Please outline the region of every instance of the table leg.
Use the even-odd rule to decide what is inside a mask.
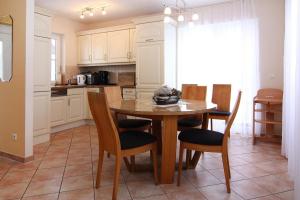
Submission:
[[[177,116],[165,116],[163,117],[162,138],[162,144],[163,142],[162,149],[161,172],[161,183],[164,184],[169,184],[173,183],[174,175],[175,171],[176,157],[177,135]]]
[[[196,151],[190,163],[191,168],[194,168],[192,169],[196,168],[197,165],[199,161],[201,154],[201,152]],[[208,129],[208,121],[209,121],[208,117],[208,113],[204,113],[203,116],[202,129]]]
[[[161,120],[152,120],[152,130],[153,134],[157,137],[157,142],[158,144],[157,149],[157,153],[160,154],[161,154],[162,150],[162,143],[161,130],[162,132]]]

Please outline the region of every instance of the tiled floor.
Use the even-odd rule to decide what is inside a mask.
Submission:
[[[237,135],[233,135],[230,140],[230,160],[232,177],[231,181],[232,193],[227,195],[224,183],[224,177],[220,155],[207,153],[201,159],[196,169],[183,172],[181,187],[174,185],[154,185],[150,162],[149,153],[137,156],[136,161],[138,170],[130,174],[123,164],[121,174],[119,196],[120,200],[142,199],[147,200],[191,200],[195,199],[222,200],[250,199],[267,200],[292,200],[293,192],[293,184],[287,176],[287,160],[280,156],[280,146],[271,144],[258,144],[253,146],[250,139],[242,138]],[[105,158],[103,169],[102,186],[94,190],[98,151],[97,134],[94,126],[85,126],[58,133],[53,136],[50,143],[41,144],[34,147],[35,161],[22,164],[0,157],[0,200],[7,199],[46,200],[58,199],[71,200],[92,199],[107,200],[111,199],[113,173],[114,165],[114,158]]]

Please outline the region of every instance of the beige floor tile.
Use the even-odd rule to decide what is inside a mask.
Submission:
[[[161,184],[159,185],[164,192],[167,193],[179,192],[182,191],[195,190],[196,188],[193,184],[188,181],[185,177],[181,177],[181,182],[180,186],[177,186],[177,176],[175,176],[174,180],[175,180],[173,184]]]
[[[271,161],[263,162],[255,164],[255,166],[268,172],[271,174],[287,172],[288,170],[287,164],[287,160],[273,160],[275,161]]]
[[[44,158],[39,167],[40,169],[55,168],[60,167],[64,167],[67,159],[67,157],[62,157],[50,156],[52,157],[48,156],[50,157],[44,157]]]
[[[206,169],[216,169],[223,168],[223,165],[221,160],[217,158],[210,158],[206,159],[205,157],[206,156],[202,157],[203,158],[199,160],[199,165],[203,166]]]
[[[37,160],[33,161],[25,163],[20,163],[13,166],[10,170],[11,171],[21,171],[36,170],[40,164],[41,162],[40,160]]]
[[[164,194],[163,190],[159,187],[161,186],[156,185],[152,182],[146,181],[141,181],[137,182],[131,182],[127,183],[128,188],[130,193],[133,198],[143,198],[157,195],[161,195]]]
[[[209,170],[209,172],[219,179],[222,183],[225,183],[224,169],[216,169],[214,170]],[[246,177],[240,174],[236,171],[233,169],[231,169],[231,177],[230,181],[235,181],[247,179]]]
[[[183,193],[183,191],[171,193],[168,193],[167,196],[169,200],[206,200],[206,199],[203,194],[199,191],[195,189],[195,190],[184,191]]]
[[[248,199],[260,197],[270,195],[271,193],[264,188],[263,188],[255,183],[254,181],[248,180],[244,180],[240,181],[232,182],[231,185],[232,190],[238,194],[240,196],[245,199]]]
[[[82,189],[93,188],[93,177],[90,175],[85,175],[87,176],[82,176],[68,177],[64,177],[63,180],[61,188],[61,191],[66,191]]]
[[[85,164],[81,165],[76,165],[66,166],[65,173],[64,172],[64,177],[78,176],[87,175],[92,175],[92,164]]]
[[[40,181],[54,179],[61,179],[63,175],[65,167],[59,167],[57,168],[42,169],[38,169],[36,173],[33,177],[32,181]]]
[[[278,193],[287,191],[293,189],[293,183],[289,177],[288,178],[288,174],[284,174],[286,173],[282,174],[279,174],[261,177],[260,177],[253,179],[256,183],[262,187],[263,187],[272,193]]]
[[[57,200],[58,198],[58,193],[54,193],[54,194],[41,195],[28,197],[23,198],[22,200]]]
[[[145,198],[136,198],[133,200],[168,200],[168,199],[167,195],[154,195],[156,196],[152,196]]]
[[[26,188],[28,184],[26,183],[16,183],[18,184],[5,185],[0,187],[0,200],[15,199],[21,198],[26,189]]]
[[[288,192],[279,193],[275,195],[277,197],[281,200],[294,200],[294,191],[286,191]]]
[[[61,185],[61,179],[55,179],[51,180],[41,181],[31,182],[26,191],[24,196],[26,197],[31,196],[43,195],[44,194],[58,193]]]
[[[225,184],[218,184],[220,185],[216,185],[199,188],[199,191],[209,200],[242,200],[242,199],[239,195],[232,191],[230,192],[232,193],[227,193],[226,186]]]
[[[1,179],[0,183],[0,187],[4,185],[6,185],[18,183],[29,183],[32,177],[36,170],[29,170],[27,171],[10,171]]]
[[[255,199],[256,200],[281,200],[279,198],[273,195],[269,195],[271,196],[260,197]]]
[[[189,170],[189,171],[185,177],[187,180],[195,186],[198,187],[208,186],[211,185],[220,184],[221,182],[214,176],[208,172],[204,171],[206,172],[200,171],[200,172],[193,170]]]
[[[67,164],[68,165],[77,165],[90,164],[92,163],[90,154],[89,156],[77,156],[75,155],[73,156],[68,157]]]
[[[90,200],[94,200],[94,189],[85,189],[83,190],[75,190],[71,191],[63,192],[59,194],[59,200]]]
[[[105,186],[101,187],[97,188],[99,189],[95,189],[95,199],[98,200],[111,200],[112,198],[112,196],[113,186]],[[127,188],[126,185],[119,185],[118,192],[118,200],[131,200],[131,197]]]
[[[270,173],[264,170],[249,164],[250,165],[246,165],[233,167],[232,168],[240,174],[248,178],[251,178],[263,176],[270,175]]]

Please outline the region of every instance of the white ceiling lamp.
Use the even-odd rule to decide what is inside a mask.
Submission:
[[[84,13],[82,12],[80,16],[80,19],[84,19],[85,17]]]
[[[192,20],[194,21],[198,21],[199,19],[199,15],[196,13],[195,12],[192,16]]]
[[[172,13],[172,9],[171,8],[167,6],[166,8],[165,6],[164,13],[166,15],[171,15]]]
[[[104,6],[103,8],[102,6],[102,12],[101,10],[102,15],[106,15],[107,13]]]
[[[184,16],[185,15],[181,14],[177,17],[178,22],[183,22],[184,20]]]
[[[90,12],[89,10],[89,15],[90,17],[94,16],[94,12],[91,10]]]

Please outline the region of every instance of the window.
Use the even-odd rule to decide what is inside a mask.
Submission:
[[[4,42],[0,41],[0,81],[3,80],[3,43]]]
[[[62,38],[63,36],[59,34],[52,34],[51,43],[51,81],[54,85],[56,82],[60,82],[61,71],[62,65],[62,44]]]

